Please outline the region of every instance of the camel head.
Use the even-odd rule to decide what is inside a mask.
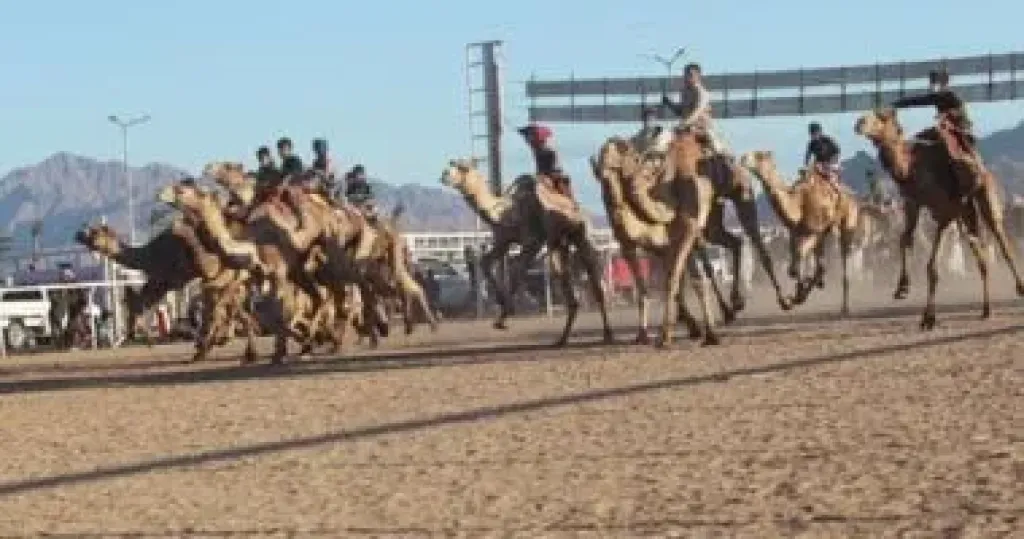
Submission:
[[[119,252],[121,248],[121,242],[116,233],[111,227],[105,224],[93,225],[85,227],[77,232],[74,237],[76,242],[95,252],[106,255],[113,255]]]
[[[247,205],[251,204],[255,196],[255,185],[252,177],[246,173],[244,165],[240,163],[215,161],[206,165],[203,170],[204,177],[211,178],[217,184]]]
[[[739,160],[739,165],[743,168],[752,171],[757,177],[763,177],[776,171],[776,165],[773,153],[770,151],[752,151],[742,155]]]
[[[628,141],[618,137],[612,137],[603,144],[598,151],[597,155],[591,158],[591,164],[595,174],[598,179],[606,178],[608,173],[615,172],[622,173],[624,168],[629,168],[634,165],[637,157],[636,151]]]
[[[440,181],[444,185],[455,189],[464,194],[471,194],[486,186],[485,176],[477,169],[478,159],[465,159],[451,160],[445,170],[443,170]]]
[[[211,193],[201,188],[193,182],[183,181],[170,184],[161,189],[158,194],[158,199],[188,214],[195,215],[205,218],[222,210],[219,198],[215,193]]]
[[[883,141],[899,139],[902,135],[902,129],[898,121],[895,109],[887,107],[873,110],[862,115],[857,121],[854,128],[856,133],[868,139],[877,145]]]

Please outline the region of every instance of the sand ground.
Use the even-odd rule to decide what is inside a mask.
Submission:
[[[1004,301],[990,320],[978,320],[976,307],[943,308],[940,328],[925,334],[917,329],[919,294],[902,310],[882,310],[885,294],[860,290],[854,320],[836,320],[834,297],[819,301],[793,314],[781,314],[762,293],[737,325],[722,329],[723,345],[705,349],[686,341],[667,351],[628,345],[600,346],[595,315],[586,314],[572,346],[558,350],[544,346],[556,336],[559,319],[520,319],[509,333],[497,333],[484,322],[450,323],[436,333],[393,338],[378,351],[359,350],[347,359],[319,357],[281,367],[237,365],[237,347],[218,351],[218,359],[199,365],[187,364],[188,345],[12,358],[0,366],[0,535],[64,534],[69,537],[294,536],[636,537],[1024,537],[1024,304]],[[974,297],[977,284],[950,284],[943,297],[946,302]],[[633,335],[632,311],[616,312],[617,334],[625,341]]]

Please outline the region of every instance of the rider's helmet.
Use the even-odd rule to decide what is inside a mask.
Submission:
[[[325,154],[328,150],[328,146],[326,140],[322,138],[317,138],[312,141],[312,152],[319,154]]]
[[[287,149],[288,150],[292,150],[293,146],[291,139],[287,137],[283,137],[278,140],[276,145],[279,151]]]
[[[949,84],[949,75],[948,71],[943,68],[929,71],[929,83],[932,85],[939,85],[944,86]]]
[[[822,127],[820,123],[816,122],[811,122],[808,127],[810,135],[816,135],[822,133]]]
[[[534,123],[529,124],[529,125],[519,128],[518,131],[528,142],[538,143],[542,143],[551,138],[553,134],[552,130],[545,125]]]
[[[272,156],[270,150],[267,146],[260,146],[255,154],[260,161],[264,158]]]

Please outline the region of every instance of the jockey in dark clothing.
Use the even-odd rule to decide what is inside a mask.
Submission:
[[[350,203],[363,210],[368,214],[372,215],[373,211],[373,195],[372,188],[368,180],[364,165],[357,164],[346,174],[345,183],[345,197]]]
[[[830,136],[823,134],[821,124],[814,122],[809,125],[810,140],[805,153],[805,166],[814,165],[822,176],[834,182],[839,182],[839,166],[840,148],[837,142]]]
[[[313,140],[312,147],[314,158],[309,171],[312,177],[314,188],[319,188],[326,194],[329,199],[333,199],[336,186],[337,188],[335,175],[330,158],[328,154],[328,148],[326,139],[319,138]]]
[[[293,145],[291,139],[284,137],[278,140],[277,145],[278,152],[281,159],[281,164],[280,173],[282,177],[281,182],[284,185],[301,185],[305,175],[305,171],[301,159],[293,153]],[[304,222],[303,216],[300,210],[299,202],[292,197],[293,192],[287,189],[282,192],[282,199],[284,203],[288,205],[296,217],[298,230],[303,228]]]
[[[957,174],[960,185],[954,186],[958,191],[953,194],[959,196],[967,194],[963,190],[972,190],[983,170],[983,164],[976,147],[976,140],[973,134],[973,125],[967,113],[965,104],[961,98],[949,88],[949,74],[943,70],[936,70],[929,73],[929,93],[899,99],[893,103],[893,108],[904,108],[928,106],[934,106],[938,114],[936,127],[928,129],[918,135],[919,139],[941,141],[946,147],[951,159],[964,165],[967,170]]]
[[[548,127],[537,124],[531,124],[517,130],[526,140],[532,151],[536,166],[536,174],[538,182],[544,183],[571,200],[575,202],[571,186],[571,180],[563,171],[558,154],[551,144],[552,132]]]
[[[258,167],[255,176],[257,190],[261,190],[264,188],[277,186],[281,184],[283,178],[274,161],[268,146],[262,146],[257,150]]]

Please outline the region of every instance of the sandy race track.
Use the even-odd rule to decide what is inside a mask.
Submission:
[[[63,534],[70,536],[315,536],[626,537],[643,536],[844,537],[1024,537],[1024,307],[1004,302],[990,321],[979,321],[975,309],[943,309],[938,330],[926,334],[917,330],[917,298],[901,313],[873,313],[860,304],[856,320],[840,321],[807,308],[786,316],[760,300],[737,326],[723,329],[723,346],[703,349],[685,341],[666,352],[627,345],[600,346],[592,314],[570,348],[559,351],[536,344],[552,341],[558,329],[548,319],[515,320],[512,333],[500,335],[483,323],[449,323],[437,334],[394,337],[386,347],[348,359],[316,358],[282,367],[239,367],[227,348],[208,364],[188,365],[185,345],[12,359],[0,365],[0,535]],[[632,337],[631,312],[619,313],[618,336]]]

